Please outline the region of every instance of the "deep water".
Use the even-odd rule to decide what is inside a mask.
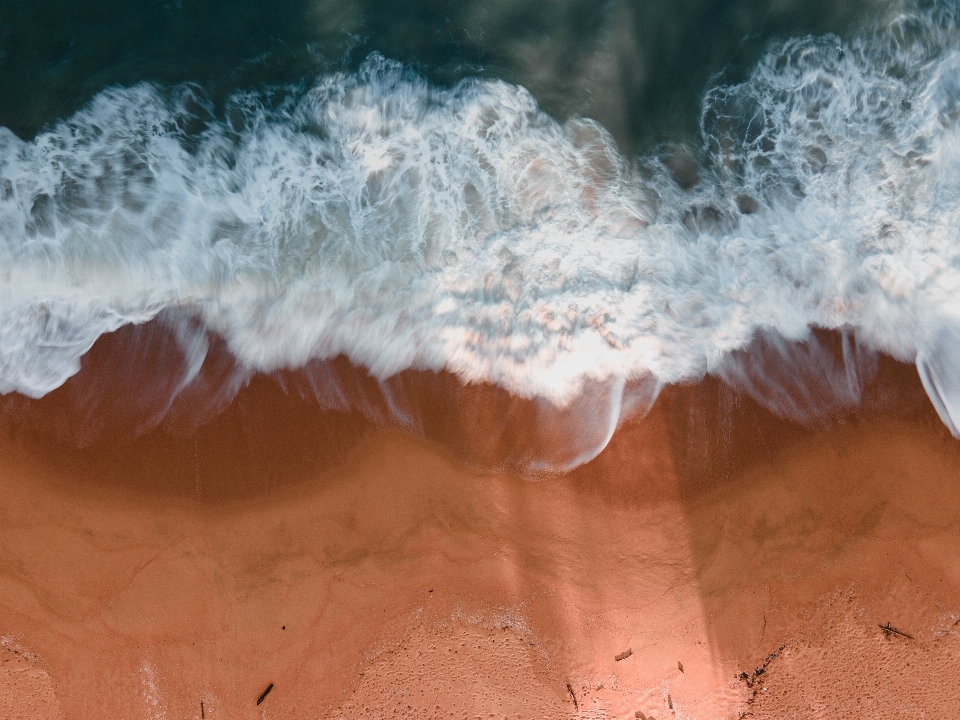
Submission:
[[[301,82],[323,72],[356,70],[373,51],[411,67],[434,84],[449,86],[466,77],[494,77],[527,88],[545,110],[561,121],[574,114],[596,118],[617,138],[626,154],[649,150],[664,141],[692,140],[697,134],[700,98],[712,83],[742,81],[772,41],[833,32],[845,38],[888,12],[890,0],[636,0],[632,2],[585,0],[427,0],[400,2],[377,0],[278,0],[269,3],[250,0],[5,0],[0,5],[0,124],[27,140],[54,121],[67,117],[107,87],[148,82],[163,85],[194,83],[222,105],[236,92]]]

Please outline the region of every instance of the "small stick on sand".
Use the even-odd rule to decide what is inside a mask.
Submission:
[[[684,673],[684,667],[682,663],[683,662],[678,661],[678,668],[681,673]]]
[[[201,720],[205,720],[205,716],[204,705],[203,701],[200,702],[201,714]]]
[[[916,638],[906,633],[891,626],[889,622],[884,625],[878,625],[884,632],[884,633],[888,640],[892,633],[902,637],[913,640]]]
[[[628,649],[621,653],[615,656],[615,661],[620,661],[626,659],[632,655],[632,649],[628,647]]]
[[[668,702],[668,709],[673,710],[672,699],[670,695],[668,694],[667,698]]]
[[[257,699],[256,704],[259,706],[274,687],[274,683],[270,683]]]
[[[578,702],[571,684],[567,681],[566,687],[572,698],[575,707],[575,711],[579,712]]]

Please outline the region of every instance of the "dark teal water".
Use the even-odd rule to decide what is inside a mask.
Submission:
[[[547,111],[560,119],[578,113],[601,121],[629,154],[661,142],[688,139],[696,133],[700,98],[711,81],[742,79],[772,40],[830,32],[847,36],[886,10],[885,0],[489,0],[423,0],[400,2],[370,0],[5,0],[0,5],[0,123],[25,139],[76,110],[105,87],[149,81],[161,84],[195,83],[220,102],[238,90],[301,82],[331,69],[353,69],[372,51],[405,63],[435,83],[448,85],[470,75],[495,76],[528,88]]]

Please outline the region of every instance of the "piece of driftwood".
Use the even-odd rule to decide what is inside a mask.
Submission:
[[[268,694],[273,690],[274,684],[270,683],[257,699],[256,704],[259,706],[264,700]]]
[[[621,661],[631,656],[632,654],[632,649],[628,647],[628,649],[621,653],[615,656],[615,661]]]
[[[915,638],[905,632],[893,627],[888,621],[885,625],[878,625],[883,631],[888,640],[893,634],[909,639],[914,640]]]

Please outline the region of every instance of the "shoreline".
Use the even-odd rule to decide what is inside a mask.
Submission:
[[[156,428],[131,443],[99,442],[80,450],[58,442],[28,415],[5,413],[0,438],[0,638],[0,709],[32,718],[200,718],[219,718],[532,717],[687,718],[880,716],[907,710],[945,717],[960,701],[947,679],[960,671],[960,575],[951,561],[960,549],[960,450],[925,399],[914,369],[885,360],[863,408],[815,429],[772,418],[768,411],[712,380],[666,389],[646,418],[624,424],[598,458],[564,475],[537,480],[464,466],[451,448],[286,395],[271,381],[256,377],[219,416],[190,436]],[[752,674],[773,653],[760,682],[748,686],[738,673]],[[475,415],[472,433],[499,417]],[[26,409],[47,412],[52,402],[39,400]],[[883,622],[910,635],[886,637]],[[259,706],[255,701],[270,682],[275,686]]]

